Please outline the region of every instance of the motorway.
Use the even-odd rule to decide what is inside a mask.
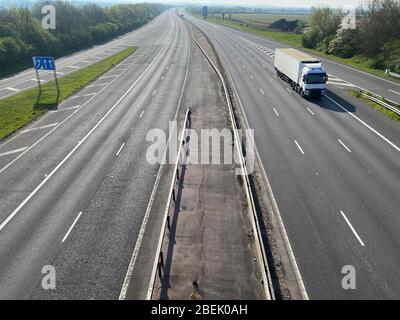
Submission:
[[[174,120],[178,101],[186,72],[189,51],[187,27],[173,11],[166,11],[153,22],[128,38],[124,44],[139,46],[139,50],[79,93],[62,102],[57,110],[53,110],[0,145],[0,299],[118,299],[131,257],[154,185],[159,167],[146,162],[146,134],[150,129],[159,128],[168,133],[168,122]],[[44,265],[54,265],[56,272],[56,290],[47,291],[42,289],[41,281],[44,276],[41,272]]]
[[[0,144],[0,299],[118,299],[135,246],[139,240],[160,167],[146,162],[146,132],[157,127],[168,132],[168,121],[175,119],[189,60],[189,34],[184,22],[170,9],[139,30],[112,42],[58,61],[59,71],[74,64],[78,68],[92,61],[113,53],[115,49],[133,45],[140,47],[134,54],[77,94],[62,102],[57,110],[53,110]],[[357,85],[398,101],[399,86],[340,65],[324,61],[331,76],[327,96],[317,101],[305,100],[290,90],[287,84],[273,76],[273,49],[281,44],[185,15],[208,35],[226,66],[250,126],[255,132],[255,141],[289,237],[308,295],[312,299],[400,298],[400,236],[400,160],[400,130],[398,124],[371,108],[355,102],[346,94],[345,89]],[[33,85],[34,72],[27,71],[0,82],[0,97],[11,95]],[[155,215],[149,221],[136,269],[146,269],[145,261],[154,259],[151,252],[157,232]],[[43,265],[53,265],[57,272],[57,290],[47,291],[41,287]],[[341,269],[347,264],[356,268],[356,290],[343,290]],[[131,287],[128,297],[143,298],[139,291]],[[135,279],[139,286],[142,277],[140,273]],[[162,201],[162,195],[158,193],[154,201]]]
[[[165,38],[168,32],[168,28],[165,28],[168,22],[165,15],[159,15],[147,24],[138,29],[119,37],[116,39],[101,45],[96,46],[56,60],[57,76],[61,77],[75,71],[92,64],[100,60],[104,59],[133,44],[137,46],[146,46],[152,39],[160,37],[160,39]],[[37,80],[35,70],[29,69],[13,76],[6,78],[0,80],[0,98],[5,98],[30,88],[37,86]],[[50,80],[54,80],[54,76],[52,71],[39,71],[41,83],[45,83]]]
[[[275,77],[273,66],[273,56],[274,48],[283,46],[275,42],[219,25],[210,23],[185,14],[187,18],[207,34],[226,67],[228,76],[233,84],[249,125],[255,131],[255,142],[264,168],[268,177],[308,294],[310,299],[400,299],[400,254],[400,188],[400,130],[399,125],[373,109],[361,104],[353,103],[345,91],[351,83],[398,101],[400,96],[395,94],[389,95],[389,89],[400,92],[398,85],[323,59],[329,74],[334,75],[336,80],[329,83],[327,95],[319,100],[311,101],[303,99],[289,88],[288,84]],[[356,290],[346,290],[342,289],[342,268],[347,265],[354,266],[356,273]]]

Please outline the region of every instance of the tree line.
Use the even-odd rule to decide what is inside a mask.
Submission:
[[[358,8],[355,13],[355,29],[345,28],[341,25],[342,17],[342,13],[328,8],[319,8],[311,15],[308,27],[303,34],[302,39],[303,46],[309,48],[317,49],[326,53],[345,58],[352,58],[363,62],[372,68],[385,69],[389,69],[400,74],[400,0],[372,0],[368,2],[367,6]]]
[[[24,7],[0,9],[0,69],[14,70],[29,64],[33,55],[48,55],[59,57],[106,41],[140,27],[148,22],[163,11],[167,7],[156,4],[123,4],[104,7],[94,4],[88,4],[77,6],[65,1],[58,0],[56,1],[36,1],[30,8]],[[43,6],[49,4],[56,8],[56,30],[44,30],[41,22],[43,17],[41,11]]]

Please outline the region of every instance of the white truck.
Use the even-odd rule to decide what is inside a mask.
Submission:
[[[319,60],[298,50],[291,48],[277,48],[275,51],[274,67],[278,77],[282,78],[290,84],[293,90],[297,92],[304,97],[319,97],[324,94],[326,87],[326,83],[328,79],[327,73]]]

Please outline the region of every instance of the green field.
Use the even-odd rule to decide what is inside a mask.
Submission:
[[[263,24],[270,24],[280,19],[285,19],[289,21],[297,20],[305,22],[307,22],[309,18],[309,15],[303,14],[274,14],[270,13],[272,14],[232,14],[232,19],[234,19],[242,21],[252,23],[250,22],[255,22]]]
[[[293,33],[276,31],[266,30],[262,30],[246,26],[246,25],[233,21],[225,19],[225,20],[214,18],[208,17],[207,20],[208,21],[224,25],[243,31],[255,34],[264,37],[271,38],[277,41],[281,41],[294,46],[301,47],[301,35]]]
[[[347,58],[343,58],[335,56],[330,54],[326,54],[322,52],[315,49],[307,49],[302,46],[302,40],[301,42],[302,35],[288,32],[273,31],[272,29],[266,30],[257,29],[235,21],[231,21],[227,19],[223,20],[219,18],[208,17],[207,21],[223,25],[260,36],[268,38],[287,44],[297,47],[312,54],[319,56],[344,64],[348,65],[362,71],[389,79],[394,82],[400,82],[399,80],[390,77],[385,74],[384,70],[371,68],[368,60],[359,57]]]
[[[51,108],[57,105],[57,98],[55,81],[53,80],[43,85],[40,100],[38,100],[38,88],[29,89],[13,96],[0,100],[0,140],[5,138],[17,130],[28,124]],[[59,79],[60,93],[59,101],[64,100],[92,82],[126,58],[135,52],[136,48],[127,48],[107,58],[82,69],[74,72]]]

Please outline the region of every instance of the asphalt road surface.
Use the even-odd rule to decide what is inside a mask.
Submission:
[[[81,92],[65,101],[60,106],[0,145],[0,299],[118,299],[132,253],[155,181],[159,166],[150,164],[146,160],[146,133],[152,128],[160,128],[168,133],[168,121],[174,119],[188,60],[187,29],[180,18],[171,9],[136,33],[137,41],[132,37],[127,44],[140,46],[138,51]],[[56,290],[47,291],[42,288],[42,267],[51,264],[56,270]]]
[[[96,46],[56,60],[57,76],[60,77],[77,70],[90,65],[100,60],[108,57],[123,49],[133,45],[140,46],[147,45],[152,41],[157,41],[157,39],[165,39],[169,31],[167,14],[161,14],[147,24],[138,29],[119,37],[116,39],[105,44]],[[15,94],[30,88],[37,86],[36,72],[32,68],[22,72],[11,77],[0,80],[0,98],[4,98]],[[39,71],[41,82],[43,83],[54,79],[53,71]]]
[[[398,124],[371,108],[353,101],[345,91],[349,86],[336,84],[350,82],[397,101],[400,96],[395,94],[389,95],[389,89],[400,91],[398,85],[322,59],[329,73],[341,79],[329,83],[327,96],[315,101],[303,99],[289,88],[288,84],[275,77],[273,66],[273,50],[281,44],[198,19],[185,14],[186,18],[201,28],[208,36],[223,60],[236,88],[250,127],[255,130],[255,141],[271,185],[310,299],[367,299],[400,298],[400,254],[400,188],[400,129]],[[356,273],[356,290],[346,290],[342,289],[342,268],[347,265],[354,266]]]
[[[118,299],[147,208],[159,167],[146,162],[146,132],[157,127],[168,132],[168,121],[174,119],[187,68],[189,34],[184,22],[170,9],[144,27],[116,41],[58,61],[58,71],[67,73],[70,65],[84,66],[91,56],[106,57],[116,49],[131,45],[140,46],[138,51],[92,84],[7,140],[0,144],[0,299]],[[290,90],[287,84],[273,76],[273,49],[281,44],[189,17],[208,35],[227,67],[239,96],[250,125],[255,131],[255,140],[274,193],[310,298],[400,298],[400,236],[400,160],[400,130],[398,124],[373,109],[351,100],[344,90],[354,84],[397,101],[399,86],[340,65],[324,61],[331,76],[327,96],[317,101],[305,100]],[[0,82],[0,97],[4,97],[34,85],[32,72],[28,71]],[[41,288],[42,267],[53,264],[57,273],[57,290],[48,291]],[[356,271],[356,290],[344,290],[341,285],[344,265],[353,265]],[[143,240],[147,252],[155,241],[151,237]],[[139,255],[137,266],[146,270],[145,258]],[[129,297],[141,297],[133,287]],[[147,261],[155,259],[149,252]]]

